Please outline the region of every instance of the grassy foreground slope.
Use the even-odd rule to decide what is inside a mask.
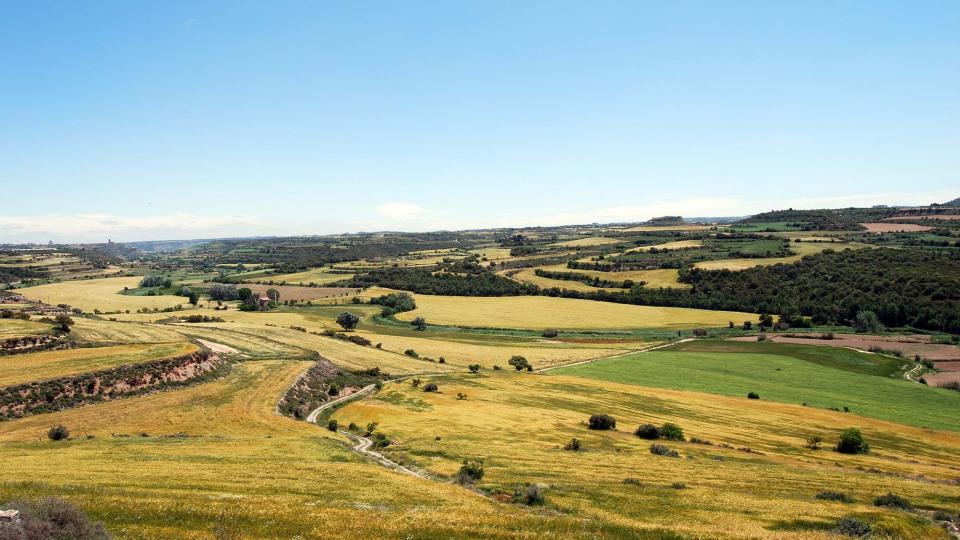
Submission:
[[[840,516],[856,515],[874,524],[875,538],[945,538],[944,532],[912,515],[873,507],[872,498],[892,490],[926,508],[951,507],[960,495],[960,486],[938,483],[956,477],[951,467],[960,456],[960,434],[934,432],[822,409],[675,390],[665,390],[577,377],[488,371],[475,375],[447,375],[423,378],[439,385],[438,393],[427,393],[407,382],[387,384],[377,396],[349,404],[333,414],[341,424],[379,422],[378,429],[395,442],[383,451],[393,459],[443,477],[454,475],[464,458],[483,457],[486,474],[477,486],[497,498],[508,501],[516,489],[532,483],[545,484],[545,513],[580,517],[587,523],[600,523],[610,538],[836,538],[833,525]],[[679,451],[680,459],[650,454],[650,443],[631,433],[641,422],[660,424],[667,421],[679,423],[689,436],[709,440],[713,445],[666,441],[668,446]],[[832,444],[841,428],[858,425],[876,448],[872,456],[846,456],[826,449],[808,450],[803,446],[807,436],[820,435]],[[585,424],[591,414],[612,414],[617,420],[618,431],[590,431]],[[814,495],[823,490],[846,491],[857,500],[851,505],[815,500]],[[562,447],[575,437],[582,441],[581,451],[566,451]],[[912,480],[921,476],[938,482]]]
[[[844,351],[837,353],[839,369],[803,358],[804,353],[823,356],[824,350],[796,351],[813,348],[806,346],[785,347],[777,344],[760,348],[758,352],[744,352],[744,343],[730,344],[726,342],[695,342],[646,353],[640,353],[559,370],[563,373],[585,377],[652,387],[671,388],[745,397],[749,391],[758,392],[762,399],[825,408],[848,408],[855,414],[916,426],[960,431],[957,414],[960,409],[960,393],[920,385],[900,379],[862,374],[850,369],[849,361],[845,357],[850,354],[864,354]],[[729,352],[732,346],[741,352]]]
[[[455,485],[431,482],[388,471],[350,452],[343,438],[318,427],[279,416],[273,411],[277,399],[309,363],[268,359],[237,364],[225,379],[190,388],[0,423],[0,500],[34,496],[56,495],[67,498],[104,523],[117,539],[209,539],[220,516],[247,539],[298,538],[403,538],[472,537],[507,538],[535,534],[587,538],[597,527],[568,516],[544,516],[493,502]],[[76,439],[55,444],[45,438],[46,429],[59,422],[72,428]]]

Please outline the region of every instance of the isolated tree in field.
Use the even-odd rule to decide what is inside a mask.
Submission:
[[[426,328],[426,322],[424,318],[418,315],[412,322],[411,320],[411,325],[415,327],[416,330],[420,331],[424,331]]]
[[[269,288],[266,293],[269,298],[274,302],[279,302],[280,300],[280,295],[279,291],[273,288]]]
[[[252,290],[248,288],[244,287],[237,290],[238,299],[243,302],[246,302],[252,295]]]
[[[359,317],[349,312],[342,312],[337,318],[337,323],[346,330],[352,330],[356,327],[359,322]]]
[[[472,364],[468,366],[469,371],[472,373],[478,373],[481,368],[481,364]]]
[[[523,356],[515,355],[508,361],[508,364],[514,366],[517,371],[521,371],[532,367],[527,360]]]
[[[69,438],[69,430],[62,425],[56,425],[48,430],[48,437],[50,440],[57,441],[65,440]]]
[[[859,429],[854,428],[850,428],[843,431],[835,448],[837,452],[848,454],[865,454],[869,453],[869,446],[864,439]]]
[[[58,325],[60,330],[66,333],[70,333],[70,327],[74,325],[75,321],[67,315],[60,314],[55,319],[55,323]]]
[[[173,281],[169,278],[167,278],[163,280],[162,284],[164,288],[171,288],[173,285]]]
[[[588,423],[588,428],[592,430],[610,430],[616,428],[616,421],[612,416],[605,414],[595,414],[590,417]]]
[[[748,331],[752,329],[752,322],[750,321],[744,321],[742,327],[743,330],[747,330]]]
[[[190,303],[195,306],[197,305],[199,300],[199,296],[196,292],[192,291],[191,291],[188,296],[189,300]]]
[[[877,315],[875,312],[867,310],[857,312],[853,325],[855,330],[862,333],[874,333],[881,332],[884,328]]]

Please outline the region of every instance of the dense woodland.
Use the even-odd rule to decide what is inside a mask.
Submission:
[[[894,214],[893,209],[884,207],[878,208],[855,208],[811,210],[795,210],[791,209],[767,212],[754,215],[741,221],[741,223],[788,222],[797,224],[800,229],[810,231],[855,231],[864,229],[859,223],[875,221]]]
[[[680,280],[694,286],[689,290],[636,288],[622,295],[595,293],[586,295],[562,294],[600,300],[639,304],[774,313],[798,312],[819,324],[849,324],[860,310],[875,311],[884,325],[897,327],[910,325],[916,328],[960,333],[960,256],[908,250],[877,249],[873,250],[848,250],[808,256],[796,263],[757,267],[737,272],[725,270],[709,271],[693,269],[683,273]]]

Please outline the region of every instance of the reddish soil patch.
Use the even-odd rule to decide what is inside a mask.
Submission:
[[[930,386],[935,387],[947,384],[953,382],[960,382],[960,371],[952,371],[948,372],[942,372],[934,374],[927,374],[923,376],[924,380]]]
[[[949,221],[960,220],[960,215],[946,215],[930,214],[928,215],[897,216],[889,218],[885,218],[881,221],[915,220],[932,219]]]
[[[877,233],[894,232],[921,232],[930,230],[933,228],[931,227],[913,224],[885,223],[861,223],[869,232]]]
[[[307,301],[338,296],[346,296],[354,293],[359,289],[344,287],[308,287],[285,285],[287,286],[275,285],[263,285],[248,283],[238,284],[238,287],[246,287],[251,289],[255,293],[265,293],[269,289],[276,289],[280,294],[280,301],[287,300]]]
[[[871,347],[879,347],[883,349],[901,351],[905,357],[912,358],[917,354],[924,358],[937,362],[938,369],[940,363],[947,362],[960,364],[960,347],[952,345],[932,343],[929,335],[877,336],[850,334],[836,334],[833,339],[791,337],[783,335],[768,335],[768,339],[774,342],[839,347],[846,347],[867,350]],[[756,341],[755,337],[731,338],[735,341]],[[810,336],[818,336],[817,333]]]
[[[946,372],[956,372],[960,373],[960,361],[939,361],[934,364],[935,368],[941,371]]]

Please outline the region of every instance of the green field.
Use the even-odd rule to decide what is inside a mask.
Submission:
[[[846,369],[827,366],[824,355],[818,363],[806,360],[804,356],[817,357],[821,352],[811,351],[798,354],[796,348],[808,348],[803,346],[784,348],[777,344],[758,348],[756,352],[746,352],[750,347],[742,347],[740,352],[731,352],[727,342],[713,342],[714,348],[705,343],[694,343],[693,350],[687,350],[682,346],[626,356],[558,370],[562,373],[650,387],[668,388],[746,397],[747,392],[758,392],[762,399],[826,408],[849,408],[851,413],[915,426],[960,431],[956,413],[960,408],[960,393],[915,384],[904,380],[858,373],[849,370],[850,364],[845,355],[839,355],[837,362]]]

